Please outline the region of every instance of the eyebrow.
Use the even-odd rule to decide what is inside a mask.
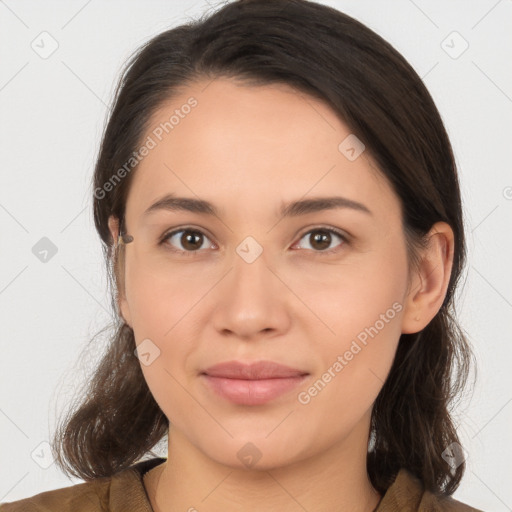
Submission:
[[[294,217],[322,211],[345,208],[373,215],[371,211],[362,203],[346,198],[339,196],[333,196],[329,197],[318,197],[303,199],[281,204],[280,215],[283,217]],[[179,197],[172,194],[168,194],[159,199],[145,210],[143,214],[144,217],[156,211],[186,211],[219,217],[219,211],[216,206],[205,200],[187,197]]]

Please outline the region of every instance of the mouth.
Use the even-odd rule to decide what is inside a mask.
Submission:
[[[210,390],[225,399],[233,403],[243,405],[260,405],[268,402],[290,391],[301,384],[310,373],[271,361],[260,361],[249,365],[235,360],[215,365],[201,372],[200,376]]]

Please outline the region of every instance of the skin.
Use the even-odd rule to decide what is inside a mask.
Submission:
[[[365,151],[353,162],[337,149],[351,131],[326,104],[285,85],[245,86],[228,79],[198,82],[160,107],[151,120],[151,130],[194,95],[199,103],[142,161],[134,174],[126,205],[126,230],[135,240],[125,245],[125,259],[121,272],[119,307],[126,322],[133,328],[137,345],[148,337],[161,353],[152,363],[141,367],[150,390],[170,422],[168,461],[148,473],[145,484],[154,512],[168,510],[229,511],[373,510],[381,497],[370,484],[365,467],[371,408],[389,372],[401,333],[417,332],[427,325],[442,305],[449,279],[453,255],[453,232],[445,222],[432,227],[429,247],[421,253],[419,268],[409,268],[399,199]],[[273,360],[310,373],[305,384],[261,406],[236,405],[213,393],[198,375],[201,369],[226,360],[254,361]],[[318,380],[351,345],[361,331],[374,324],[395,302],[402,308],[307,405],[299,402],[297,395]],[[340,195],[365,204],[372,214],[347,209],[326,210],[293,218],[279,218],[280,203],[307,197]],[[221,210],[219,217],[187,212],[160,211],[144,219],[143,211],[167,192],[209,200]],[[206,234],[194,257],[178,254],[158,245],[160,237],[171,230],[191,226]],[[335,227],[351,235],[347,243],[333,233],[328,248],[338,252],[324,254],[312,237],[318,228]],[[240,257],[235,249],[249,235],[264,249],[252,264]],[[236,455],[250,441],[262,456],[251,468]],[[186,252],[180,233],[164,244]],[[118,220],[112,216],[108,222],[114,238],[118,235]]]

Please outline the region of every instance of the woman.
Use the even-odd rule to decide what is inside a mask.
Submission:
[[[453,314],[453,295],[464,263],[465,247],[458,177],[450,143],[437,109],[419,77],[399,53],[368,28],[337,10],[304,0],[242,0],[228,4],[207,18],[164,32],[145,45],[129,63],[120,83],[101,145],[94,176],[94,217],[112,279],[120,324],[80,403],[63,421],[52,443],[59,467],[87,482],[0,506],[0,510],[119,511],[341,510],[376,511],[476,510],[451,498],[464,473],[464,454],[447,406],[464,385],[471,354]],[[168,457],[140,460],[168,436]]]

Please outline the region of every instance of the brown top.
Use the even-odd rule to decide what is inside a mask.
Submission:
[[[142,478],[145,473],[167,459],[161,458],[155,458],[139,462],[111,477],[101,478],[67,487],[40,493],[31,497],[8,503],[0,503],[0,512],[153,512]],[[385,493],[374,512],[483,512],[450,498],[440,498],[424,491],[420,482],[403,468],[398,474],[394,482]]]

